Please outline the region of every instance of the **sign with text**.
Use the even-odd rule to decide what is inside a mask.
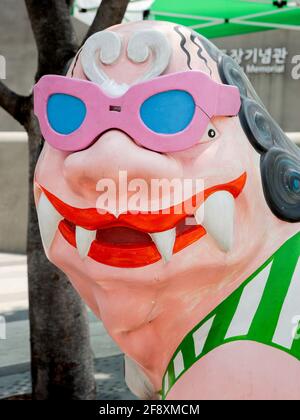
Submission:
[[[222,51],[237,61],[237,62],[243,69],[247,74],[281,74],[285,73],[287,60],[289,55],[288,51],[286,47],[274,47],[260,48],[254,47],[252,48],[237,48],[225,50],[223,49]]]

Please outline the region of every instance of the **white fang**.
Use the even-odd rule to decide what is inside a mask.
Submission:
[[[195,216],[197,223],[202,225],[210,236],[211,235],[216,241],[220,249],[225,252],[229,252],[233,248],[234,232],[235,206],[235,200],[232,194],[226,191],[219,191],[210,196],[203,205],[204,207],[204,214],[203,212],[203,208],[198,209]]]
[[[77,226],[76,229],[76,243],[78,252],[81,259],[83,259],[87,257],[92,243],[96,238],[97,231],[91,231]]]
[[[37,207],[37,211],[39,223],[40,232],[44,248],[47,253],[51,246],[56,234],[60,222],[63,218],[56,210],[50,202],[44,193],[42,193]]]
[[[150,235],[158,250],[165,262],[169,262],[171,259],[173,254],[173,250],[176,239],[176,228],[174,228],[167,231],[151,234]]]

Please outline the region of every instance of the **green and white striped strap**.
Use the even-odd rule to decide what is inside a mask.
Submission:
[[[213,350],[229,342],[244,340],[257,342],[274,347],[288,353],[300,361],[300,340],[295,339],[295,326],[292,321],[300,314],[300,232],[290,239],[232,294],[190,332],[183,340],[173,356],[163,379],[162,390],[162,398],[165,399],[168,393],[181,376],[196,362]]]

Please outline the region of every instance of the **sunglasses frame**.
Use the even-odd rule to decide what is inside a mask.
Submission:
[[[99,85],[90,81],[54,75],[48,75],[41,78],[34,88],[34,111],[39,121],[42,134],[46,141],[53,147],[62,151],[74,152],[86,149],[102,134],[107,131],[113,129],[121,130],[127,134],[139,145],[151,150],[164,153],[186,150],[199,142],[212,118],[219,116],[236,116],[239,112],[241,105],[240,93],[237,87],[214,82],[206,73],[199,71],[187,71],[167,75],[131,86],[125,94],[119,97],[112,97],[105,93]],[[193,97],[195,104],[195,112],[191,122],[184,130],[174,134],[165,134],[157,133],[148,128],[142,120],[140,114],[141,107],[145,101],[154,95],[173,90],[181,90],[188,93]],[[50,125],[47,112],[49,98],[55,94],[66,94],[80,99],[86,105],[86,116],[80,127],[75,131],[67,135],[56,132]]]

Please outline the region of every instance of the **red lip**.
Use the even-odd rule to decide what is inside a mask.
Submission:
[[[152,241],[148,233],[162,232],[177,227],[177,238],[174,248],[174,253],[179,252],[188,246],[197,241],[207,233],[202,226],[193,226],[182,229],[178,228],[179,225],[183,225],[184,221],[189,215],[182,210],[181,214],[177,214],[176,207],[172,207],[166,215],[166,210],[155,213],[121,214],[118,219],[113,215],[108,213],[101,215],[97,209],[79,209],[71,206],[65,203],[41,186],[40,187],[57,211],[66,219],[60,223],[59,230],[67,242],[71,245],[76,248],[75,231],[75,226],[79,226],[89,230],[100,230],[103,232],[114,229],[122,228],[124,232],[131,230],[140,232],[141,239],[136,239],[134,243],[123,241],[123,243],[110,243],[103,239],[103,235],[98,232],[96,240],[92,243],[89,254],[89,257],[100,263],[120,268],[136,268],[146,266],[159,261],[161,257],[155,245]],[[247,178],[247,174],[245,173],[237,179],[229,183],[218,185],[208,189],[201,193],[203,202],[212,194],[218,191],[229,191],[236,199],[244,188]],[[199,202],[199,196],[193,196],[193,202]],[[181,204],[180,208],[185,208]],[[145,233],[142,238],[143,231]]]

